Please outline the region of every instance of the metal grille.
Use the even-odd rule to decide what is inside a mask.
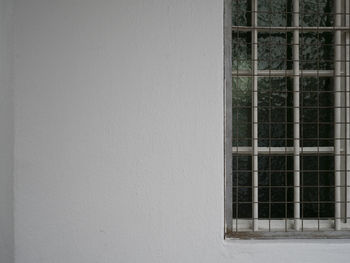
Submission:
[[[225,167],[226,181],[225,206],[226,214],[225,218],[226,236],[236,238],[280,238],[286,237],[301,238],[350,238],[350,198],[348,194],[350,177],[350,109],[349,34],[350,0],[227,0],[225,4],[225,56],[226,138],[225,147],[226,163]]]

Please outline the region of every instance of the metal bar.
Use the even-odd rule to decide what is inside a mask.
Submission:
[[[296,29],[293,30],[293,76],[293,102],[294,136],[294,186],[294,226],[295,230],[300,231],[300,123],[300,115],[299,86],[300,79],[299,58],[299,0],[293,0],[293,25]]]
[[[350,239],[350,231],[314,231],[298,232],[292,231],[294,232],[288,232],[282,231],[284,232],[240,232],[234,233],[227,238],[232,239],[268,239],[323,239]]]
[[[238,31],[249,32],[253,30],[256,30],[260,32],[292,32],[296,30],[299,30],[305,32],[314,32],[312,31],[326,32],[324,31],[333,32],[334,30],[345,31],[350,31],[350,28],[345,26],[344,27],[340,26],[330,27],[301,27],[297,26],[287,27],[270,27],[258,26],[254,27],[244,26],[232,26],[232,30]]]
[[[345,145],[346,149],[346,159],[345,164],[346,168],[345,177],[345,186],[347,186],[348,178],[350,174],[348,170],[349,170],[350,160],[350,107],[350,33],[346,31],[345,36],[345,52],[346,56],[345,67],[345,81],[346,103],[346,141]],[[345,13],[346,11],[345,19],[345,23],[346,27],[350,27],[350,2],[345,0]],[[348,196],[347,187],[345,187],[345,204],[344,215],[345,223],[347,223],[348,211]]]
[[[291,156],[294,152],[294,147],[258,147],[257,152],[258,150],[258,154],[291,154]],[[300,151],[305,154],[329,153],[333,154],[334,152],[334,147],[300,147]],[[252,147],[232,147],[232,153],[239,154],[252,154],[253,150]]]
[[[252,121],[253,119],[252,132],[252,142],[253,150],[252,163],[253,189],[252,193],[253,201],[253,231],[258,231],[259,226],[258,225],[258,107],[258,79],[256,75],[258,68],[258,31],[254,29],[252,31],[252,53],[253,65],[252,69],[253,97],[252,104],[253,102]],[[252,0],[252,26],[257,27],[257,0]]]
[[[257,70],[255,75],[257,76],[266,77],[293,77],[294,75],[294,71],[292,70]],[[332,70],[318,70],[320,71],[314,70],[304,70],[300,72],[298,76],[307,77],[318,77],[316,76],[323,77],[334,77],[334,71]],[[239,71],[233,71],[231,75],[245,77],[251,77],[252,75],[252,71],[248,70],[237,70]],[[341,71],[339,75],[344,75],[344,72]]]
[[[318,232],[320,229],[320,188],[321,187],[317,187],[317,224]],[[317,185],[319,186],[320,184],[320,174],[319,169],[320,171],[320,166],[319,149],[317,149]],[[320,126],[318,123],[317,128],[317,134],[316,138],[320,139]],[[317,56],[317,73],[320,68],[320,58],[321,57]],[[317,91],[320,91],[320,86],[319,75],[317,74],[317,80],[318,78],[317,85]],[[317,35],[317,42],[320,43],[320,33],[317,29],[316,33]],[[320,117],[320,113],[318,108],[317,113],[317,120],[319,123]],[[317,101],[319,105],[320,97],[320,92],[318,92],[317,95]],[[317,12],[321,11],[320,10],[320,4],[321,3],[317,2]],[[317,147],[321,146],[320,145],[320,141],[318,139],[317,141]],[[318,15],[318,22],[319,24],[321,19]],[[306,166],[303,166],[303,170],[305,170],[304,167]],[[302,201],[305,202],[305,200]],[[305,175],[304,173],[303,176]],[[304,187],[303,190],[305,189]]]
[[[233,210],[232,205],[233,201],[232,190],[232,152],[231,148],[232,144],[232,78],[231,74],[232,70],[232,34],[231,30],[232,22],[232,9],[231,0],[225,0],[224,15],[224,73],[224,89],[225,119],[224,117],[225,123],[224,122],[225,132],[225,141],[224,145],[225,157],[225,236],[233,231]]]
[[[339,203],[341,199],[341,193],[340,189],[341,185],[341,173],[340,175],[341,163],[340,151],[341,143],[340,139],[341,137],[341,109],[339,108],[341,105],[341,78],[338,76],[341,70],[341,61],[340,63],[341,55],[341,30],[335,30],[335,45],[334,49],[335,71],[334,81],[335,99],[334,98],[335,106],[334,117],[335,123],[334,134],[335,138],[334,142],[335,154],[335,197],[335,230],[341,230],[341,204]],[[337,27],[341,26],[341,0],[335,0],[335,26]]]

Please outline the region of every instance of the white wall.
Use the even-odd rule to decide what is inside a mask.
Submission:
[[[8,263],[13,262],[13,250],[14,246],[13,241],[13,179],[12,175],[13,171],[13,139],[14,135],[13,122],[13,96],[11,87],[12,51],[11,34],[12,20],[12,0],[0,0],[0,263]]]
[[[350,255],[350,242],[332,241],[224,242],[223,237],[223,63],[223,1],[198,0],[16,0],[15,7],[15,187],[16,263],[163,262],[218,262],[348,262]]]

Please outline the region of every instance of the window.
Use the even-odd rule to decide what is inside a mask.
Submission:
[[[225,212],[225,232],[227,238],[350,238],[350,62],[350,50],[349,25],[350,1],[344,0],[225,0]]]

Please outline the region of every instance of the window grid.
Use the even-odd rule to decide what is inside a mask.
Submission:
[[[308,26],[300,25],[301,17],[308,13],[303,5],[305,0],[294,0],[291,6],[286,5],[283,15],[286,15],[287,26],[273,26],[273,11],[259,10],[259,1],[269,2],[271,7],[275,0],[226,0],[225,5],[225,88],[226,105],[225,144],[226,165],[225,224],[226,237],[247,238],[328,238],[350,238],[350,227],[347,223],[349,204],[348,196],[349,156],[350,143],[349,46],[349,1],[333,0],[328,2],[334,2],[333,11],[327,15],[334,18],[333,26]],[[284,82],[283,107],[275,107],[283,110],[284,120],[274,122],[272,99],[264,106],[259,105],[259,81],[267,77],[269,84],[269,94],[272,98],[274,92],[272,82],[274,78],[282,78]],[[316,48],[328,47],[334,49],[333,60],[321,59],[319,53],[316,60],[307,60],[300,54],[307,45],[307,34],[317,34]],[[259,50],[261,43],[258,35],[267,33],[268,68],[262,68]],[[246,17],[246,25],[238,25],[239,16],[231,13],[233,4],[245,4],[247,10],[251,10]],[[259,158],[268,157],[267,186],[260,186],[259,177],[261,172]],[[231,86],[239,88],[242,99],[246,95],[247,100],[238,105],[233,101]],[[317,91],[305,91],[304,86],[307,78],[317,80]],[[333,79],[333,90],[321,91],[320,79]],[[281,68],[270,66],[279,63],[273,51],[279,49],[286,54]],[[285,159],[285,168],[272,170],[273,157]],[[334,122],[321,121],[321,113],[329,110],[334,112]],[[320,35],[329,31],[334,35],[332,44],[323,44]],[[305,169],[307,157],[316,157],[316,169],[309,171]],[[316,138],[307,138],[303,128],[316,126]],[[284,127],[284,134],[277,139],[272,132],[272,125]],[[334,172],[334,184],[321,185],[324,180],[324,174]],[[269,113],[267,122],[259,120],[259,110],[265,107]],[[275,186],[272,182],[277,172],[284,178],[284,185]],[[304,97],[313,96],[315,92],[317,105],[307,105],[304,101]],[[316,120],[306,123],[304,119],[307,111],[316,113]],[[259,133],[259,126],[264,124],[268,127],[268,136],[264,139]],[[322,105],[321,100],[328,95],[334,96],[333,105]],[[323,165],[322,158],[328,157],[332,158],[333,171]],[[307,173],[316,174],[316,182],[312,185],[303,185],[308,180]],[[259,24],[259,17],[262,13],[267,14],[269,26]],[[239,50],[231,50],[232,41],[246,50],[245,54],[240,54]],[[307,206],[316,207],[317,215],[309,216]],[[318,0],[315,15],[320,15],[323,1]],[[324,137],[325,131],[334,125],[334,135]],[[261,216],[259,208],[267,205],[268,216]],[[268,201],[262,201],[260,193],[268,189]],[[275,200],[278,189],[285,196],[283,201]],[[308,200],[307,193],[316,192],[317,200]],[[247,179],[251,173],[251,181],[242,186],[242,173]],[[330,200],[323,200],[327,191],[335,193]],[[321,68],[321,63],[334,64],[334,68]],[[284,36],[286,42],[276,43],[279,35]],[[244,157],[249,166],[241,168]],[[291,126],[293,131],[292,140],[288,131]],[[328,211],[334,209],[334,215],[330,216]],[[265,141],[268,146],[261,146],[261,141]],[[292,110],[292,119],[288,118]],[[328,145],[332,139],[334,145]],[[242,120],[242,112],[246,113]],[[236,61],[230,60],[236,56]],[[306,142],[313,144],[309,147]],[[232,18],[236,20],[232,25]],[[308,69],[310,63],[313,67]],[[323,234],[314,233],[318,231]]]

